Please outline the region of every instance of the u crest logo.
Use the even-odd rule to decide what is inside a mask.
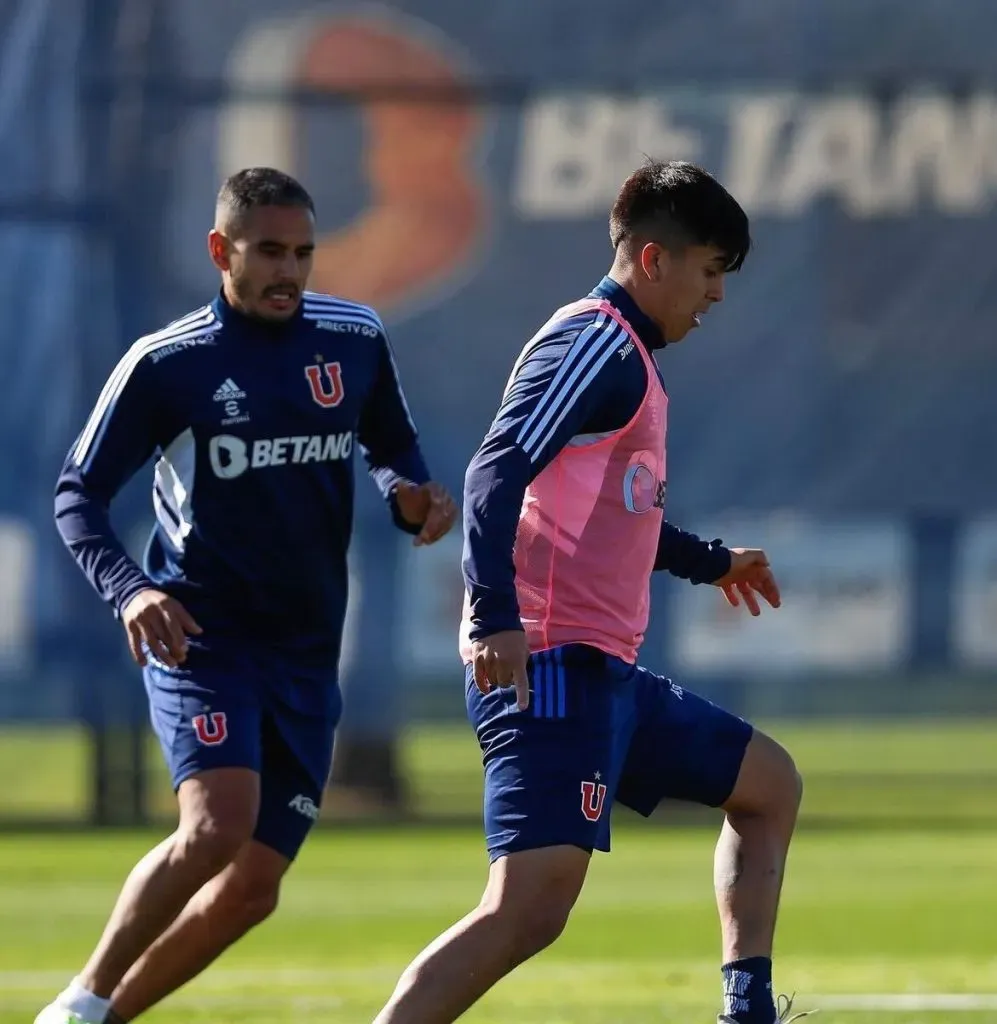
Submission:
[[[581,806],[584,817],[591,822],[595,822],[599,820],[603,811],[607,788],[605,784],[584,780],[581,784]]]
[[[219,745],[227,740],[227,717],[225,712],[212,712],[208,714],[200,714],[192,717],[192,723],[198,742],[207,746]]]
[[[305,367],[305,374],[310,386],[311,393],[314,401],[324,408],[330,408],[338,406],[342,402],[344,395],[344,390],[342,381],[341,364],[336,362],[321,364],[313,364]]]

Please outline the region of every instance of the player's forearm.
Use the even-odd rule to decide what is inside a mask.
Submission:
[[[705,541],[696,535],[680,529],[663,521],[654,569],[666,571],[679,578],[688,580],[695,584],[712,583],[726,574],[730,567],[731,559],[730,553],[720,540]]]
[[[393,521],[396,527],[406,533],[417,535],[421,527],[417,524],[410,523],[402,517],[394,495],[395,490],[400,483],[405,482],[420,485],[430,481],[431,476],[425,460],[417,443],[413,443],[408,449],[396,454],[382,456],[377,463],[371,461],[370,476],[390,508]]]
[[[508,559],[508,571],[495,572],[494,561],[482,559],[480,548],[474,553],[465,541],[465,556],[461,564],[471,609],[470,640],[476,641],[501,632],[522,629],[514,580],[514,570],[511,554]],[[500,581],[496,586],[483,582],[480,577],[483,565],[487,575]],[[511,577],[511,582],[505,582],[507,577]]]
[[[64,543],[101,598],[119,612],[137,592],[154,586],[143,571],[127,554],[112,529],[107,508],[98,500],[76,490],[70,490],[60,486],[55,498],[55,523]]]
[[[503,631],[522,628],[516,591],[513,552],[522,501],[529,478],[529,460],[515,448],[493,450],[484,447],[472,461],[465,476],[464,499],[464,550],[462,568],[471,608],[471,641]]]
[[[389,499],[392,492],[400,482],[406,481],[419,486],[430,481],[431,476],[423,455],[417,443],[413,443],[411,446],[400,452],[383,455],[375,461],[371,461],[370,474],[385,500]]]

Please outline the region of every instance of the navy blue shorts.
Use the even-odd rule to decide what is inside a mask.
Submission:
[[[246,767],[260,774],[260,808],[254,838],[293,860],[317,817],[331,767],[334,731],[340,717],[342,701],[335,673],[292,663],[268,651],[228,642],[208,644],[192,640],[186,663],[173,670],[151,659],[143,671],[153,727],[162,747],[175,790],[186,779],[205,770],[226,767]]]
[[[584,645],[570,645],[533,655],[530,660],[530,706],[520,713],[513,689],[497,689],[483,697],[475,686],[471,666],[466,667],[467,712],[482,749],[485,774],[484,816],[487,847],[492,860],[512,852],[558,844],[605,851],[610,849],[610,810],[616,801],[648,817],[662,799],[669,798],[720,807],[733,792],[753,726],[664,678]]]

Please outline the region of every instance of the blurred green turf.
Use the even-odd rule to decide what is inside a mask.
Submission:
[[[778,721],[762,724],[793,753],[805,777],[803,825],[986,827],[997,818],[997,720],[982,718],[959,720]],[[0,824],[5,817],[82,820],[88,807],[89,768],[84,733],[71,727],[19,729],[0,728]],[[461,724],[416,727],[404,734],[403,761],[418,814],[478,819],[481,800],[480,755],[471,729]],[[173,814],[173,800],[154,738],[149,738],[148,755],[153,809],[167,819]],[[665,817],[682,818],[682,809],[670,808]]]
[[[150,1024],[182,1021],[194,1024],[355,1024],[372,1019],[410,955],[477,900],[487,867],[477,830],[410,828],[318,833],[308,844],[288,880],[278,914],[162,1009],[147,1016]],[[997,833],[843,832],[830,831],[802,834],[794,845],[783,902],[776,966],[776,986],[798,991],[797,1008],[810,1008],[820,994],[950,992],[997,994],[997,975],[993,923],[997,916]],[[596,858],[586,890],[562,940],[499,987],[464,1018],[469,1024],[688,1024],[715,1021],[719,991],[716,912],[713,905],[711,867],[714,830],[668,831],[631,826],[616,830],[613,854]],[[0,844],[0,1024],[23,1024],[70,977],[89,953],[125,872],[155,840],[153,833],[2,837]],[[821,1024],[993,1024],[997,1013],[849,1012],[824,1006]]]

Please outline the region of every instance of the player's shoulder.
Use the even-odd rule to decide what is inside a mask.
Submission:
[[[140,337],[132,344],[123,358],[134,366],[142,364],[154,365],[172,356],[199,350],[214,344],[223,326],[211,304],[206,304],[170,322],[163,327]]]
[[[387,338],[387,332],[380,316],[373,307],[329,294],[311,291],[304,291],[302,299],[302,314],[304,319],[313,325],[315,329],[359,337],[378,338]]]
[[[586,367],[588,371],[596,367],[605,367],[611,364],[611,356],[626,345],[625,332],[600,301],[592,299],[586,299],[558,308],[524,346],[517,361],[517,367],[524,370],[527,366],[557,368],[566,362]]]

